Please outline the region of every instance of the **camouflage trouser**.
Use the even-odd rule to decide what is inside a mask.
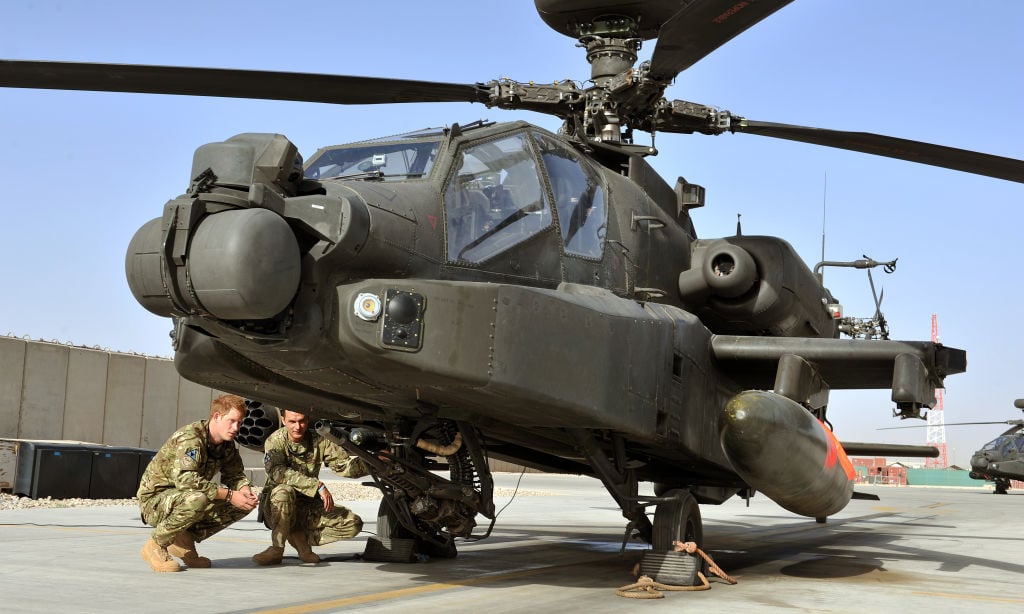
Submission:
[[[310,498],[297,492],[294,487],[280,483],[270,489],[264,488],[260,498],[260,513],[265,525],[272,530],[272,541],[274,546],[283,547],[289,533],[301,530],[305,532],[310,545],[321,545],[356,536],[362,530],[362,519],[348,508],[336,504],[332,512],[326,512],[319,497]]]
[[[209,501],[206,495],[199,491],[170,489],[159,493],[140,503],[142,518],[145,523],[156,528],[152,533],[152,539],[161,546],[166,546],[172,543],[177,535],[186,529],[191,533],[196,542],[200,542],[246,516],[249,512],[235,507],[224,500]]]

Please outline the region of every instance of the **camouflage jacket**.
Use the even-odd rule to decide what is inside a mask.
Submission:
[[[212,501],[216,498],[218,483],[211,481],[220,471],[220,482],[234,490],[251,485],[244,472],[244,466],[236,445],[230,440],[215,445],[210,439],[207,419],[184,426],[176,431],[161,448],[150,462],[141,479],[137,495],[141,503],[158,493],[170,489],[201,491]]]
[[[358,478],[368,474],[366,467],[358,458],[351,457],[341,447],[308,429],[301,442],[292,442],[289,437],[287,428],[283,427],[269,436],[265,443],[265,456],[264,460],[267,476],[265,492],[279,484],[286,484],[295,487],[298,492],[309,497],[315,497],[319,483],[319,472],[322,466],[327,465],[332,471],[344,477]]]

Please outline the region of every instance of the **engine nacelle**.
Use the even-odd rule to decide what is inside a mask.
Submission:
[[[684,307],[693,312],[716,334],[765,335],[791,337],[817,337],[834,338],[837,334],[836,324],[826,309],[826,304],[833,301],[828,291],[824,288],[788,242],[775,237],[759,236],[736,236],[707,241],[698,241],[693,244],[691,268],[680,273],[678,284]]]

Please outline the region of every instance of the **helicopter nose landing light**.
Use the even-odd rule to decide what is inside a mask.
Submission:
[[[356,316],[365,321],[376,321],[382,312],[382,304],[380,299],[376,294],[370,293],[360,293],[357,297],[354,304],[354,312]]]

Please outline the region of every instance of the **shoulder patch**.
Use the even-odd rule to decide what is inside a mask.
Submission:
[[[181,461],[182,469],[195,469],[198,465],[198,460],[199,452],[198,448],[189,448],[185,453]]]

